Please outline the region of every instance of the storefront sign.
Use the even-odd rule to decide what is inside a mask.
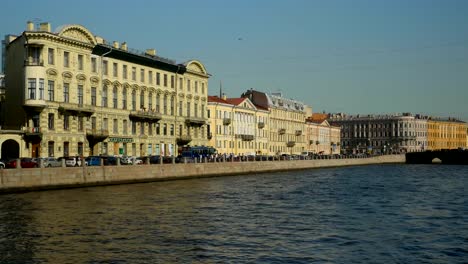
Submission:
[[[108,140],[108,142],[120,142],[129,143],[133,142],[133,138],[129,138],[113,137],[109,137]]]

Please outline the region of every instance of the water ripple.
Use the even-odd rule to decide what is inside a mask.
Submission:
[[[465,263],[468,258],[468,209],[466,188],[468,181],[468,166],[376,165],[344,168],[321,169],[242,176],[127,185],[25,193],[0,196],[0,263],[451,263]]]

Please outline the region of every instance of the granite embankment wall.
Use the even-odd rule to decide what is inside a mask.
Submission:
[[[132,183],[192,178],[209,177],[262,173],[267,172],[317,168],[391,163],[405,163],[405,155],[388,155],[368,158],[348,159],[305,160],[283,161],[228,162],[220,163],[159,164],[153,165],[102,166],[98,167],[70,167],[48,168],[18,169],[8,169],[0,170],[0,192],[12,192],[64,188]]]

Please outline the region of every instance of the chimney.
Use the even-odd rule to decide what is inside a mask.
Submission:
[[[34,23],[32,21],[28,21],[27,24],[27,29],[25,30],[30,31],[34,31]]]
[[[227,98],[226,94],[223,93],[222,95],[222,99],[225,100],[227,100]]]
[[[117,49],[119,48],[119,42],[115,41],[113,41],[113,47]]]
[[[146,55],[155,56],[156,56],[156,50],[154,49],[147,49],[146,51]]]
[[[125,42],[124,41],[121,45],[121,49],[127,51],[128,47],[127,49],[127,43]]]
[[[51,31],[51,27],[50,23],[44,22],[46,23],[40,23],[40,31],[50,32]]]

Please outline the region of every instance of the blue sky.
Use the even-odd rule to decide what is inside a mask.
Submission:
[[[282,91],[284,96],[300,100],[312,106],[314,112],[383,113],[414,112],[447,117],[455,117],[468,121],[468,1],[444,0],[437,1],[405,0],[342,0],[316,1],[312,0],[258,1],[253,0],[221,1],[210,0],[188,1],[92,1],[84,0],[75,2],[43,0],[39,1],[3,1],[0,13],[0,34],[19,34],[26,28],[26,21],[52,22],[52,29],[64,24],[80,24],[109,41],[126,41],[129,47],[141,50],[154,47],[160,56],[167,57],[182,62],[192,59],[200,59],[212,75],[209,84],[210,94],[219,94],[220,81],[228,97],[237,97],[245,90],[251,88],[264,91]]]

